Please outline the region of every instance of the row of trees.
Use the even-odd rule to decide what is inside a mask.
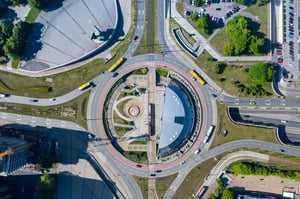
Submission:
[[[38,9],[42,9],[52,0],[0,0],[0,8],[4,8],[8,6],[15,6],[23,4],[27,4],[28,3],[30,7]]]
[[[271,176],[277,176],[285,178],[288,178],[296,181],[300,181],[300,171],[296,170],[282,169],[275,166],[268,166],[262,165],[258,163],[246,162],[242,162],[235,164],[228,170],[232,173],[235,174],[250,175]]]
[[[229,36],[232,42],[226,45],[223,50],[223,54],[227,56],[234,56],[238,55],[245,54],[259,55],[262,50],[262,48],[264,45],[264,39],[260,38],[255,35],[255,32],[251,32],[251,30],[249,26],[249,24],[245,17],[241,16],[235,16],[232,20],[228,21],[225,31]]]

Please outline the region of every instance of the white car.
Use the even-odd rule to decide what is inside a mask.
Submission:
[[[195,155],[200,153],[200,149],[197,149],[194,153]]]
[[[281,120],[281,123],[287,123],[287,121],[285,120]]]
[[[185,160],[184,160],[180,162],[180,166],[181,165],[185,164]]]

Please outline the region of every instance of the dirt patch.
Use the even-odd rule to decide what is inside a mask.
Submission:
[[[273,176],[267,176],[269,177],[264,176],[246,175],[248,176],[238,175],[234,177],[233,177],[228,187],[232,188],[236,188],[238,190],[244,190],[251,191],[264,192],[278,194],[282,195],[283,188],[288,187],[292,187],[298,189],[300,188],[300,182],[297,182],[286,178],[282,178]]]
[[[279,165],[277,164],[284,166],[294,169],[298,170],[300,167],[300,163],[298,162],[287,160],[279,158],[271,157],[270,156],[269,163]]]

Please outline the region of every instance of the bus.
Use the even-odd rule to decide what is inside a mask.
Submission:
[[[204,138],[203,143],[207,143],[214,129],[214,125],[211,125],[208,130]]]
[[[83,90],[89,87],[90,85],[91,87],[91,82],[86,82],[88,83],[85,83],[78,88],[79,90]]]
[[[190,70],[190,73],[192,76],[193,77],[202,85],[205,85],[206,83],[201,77],[195,70]]]
[[[112,71],[116,70],[116,68],[120,66],[124,60],[124,58],[122,57],[118,59],[108,70],[110,72],[114,72]]]
[[[205,192],[206,191],[208,187],[206,186],[201,186],[200,188],[194,197],[194,199],[200,199],[204,196]]]

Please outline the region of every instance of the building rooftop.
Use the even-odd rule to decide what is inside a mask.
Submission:
[[[165,98],[163,109],[163,114],[162,121],[160,138],[159,143],[159,149],[167,147],[171,145],[176,145],[180,143],[184,138],[191,126],[192,122],[192,112],[191,107],[189,101],[187,97],[183,91],[178,85],[171,81],[166,89]]]

